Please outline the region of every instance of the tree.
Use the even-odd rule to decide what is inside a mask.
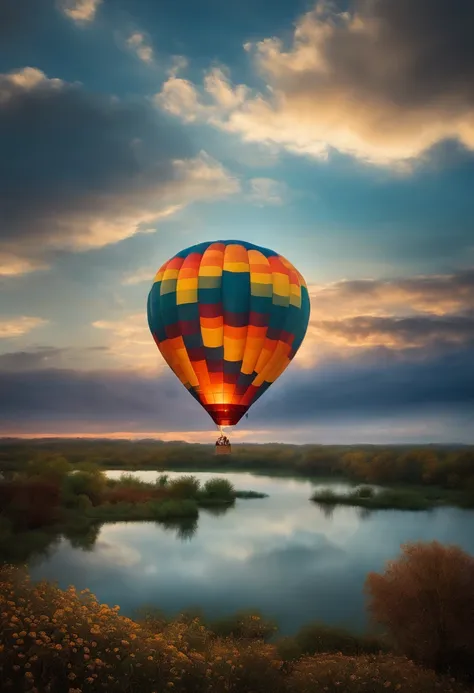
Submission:
[[[384,574],[370,573],[367,578],[366,587],[369,597],[368,607],[374,621],[384,625],[397,647],[410,658],[439,671],[466,674],[474,679],[474,557],[455,546],[444,546],[435,541],[429,544],[417,543],[402,545],[402,556],[388,563]]]
[[[107,483],[107,477],[100,471],[75,471],[66,478],[63,485],[64,497],[66,504],[76,505],[80,496],[85,496],[89,498],[92,504],[98,504],[100,501],[106,489]]]
[[[27,465],[27,475],[30,477],[39,477],[43,479],[59,482],[72,471],[72,466],[66,458],[59,454],[54,455],[44,456],[40,455],[29,461]]]

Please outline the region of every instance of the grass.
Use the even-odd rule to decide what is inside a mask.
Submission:
[[[242,499],[260,499],[267,498],[269,494],[261,493],[262,492],[248,491],[243,490],[241,491],[236,491],[235,494],[235,498]]]
[[[369,487],[360,487],[348,493],[336,493],[330,489],[323,489],[314,493],[311,500],[319,504],[326,505],[341,505],[356,506],[371,509],[395,509],[400,510],[423,511],[436,506],[436,502],[417,490],[411,489],[402,489],[390,488],[375,492]]]
[[[129,503],[123,502],[113,503],[105,503],[88,509],[85,514],[91,520],[111,521],[130,520],[152,520],[157,521],[182,518],[197,518],[199,513],[197,503],[193,500],[188,499],[186,500],[167,500],[159,502],[150,501],[142,503]]]
[[[206,627],[198,618],[189,617],[169,621],[160,615],[139,622],[120,616],[119,607],[100,604],[89,590],[78,592],[71,586],[65,591],[48,582],[33,584],[24,570],[7,566],[0,570],[0,690],[15,693],[95,693],[102,691],[117,693],[269,693],[385,693],[389,690],[405,693],[465,693],[466,689],[460,684],[417,666],[405,658],[391,654],[346,655],[332,651],[284,661],[276,646],[263,640],[268,628],[260,628],[258,615],[248,617],[255,625],[250,632],[245,629],[235,634],[235,625],[220,625],[222,635]],[[336,642],[329,646],[339,646],[340,638]]]

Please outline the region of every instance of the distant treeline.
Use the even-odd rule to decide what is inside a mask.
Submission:
[[[428,485],[474,492],[474,446],[374,446],[368,445],[344,446],[265,444],[259,445],[242,444],[233,445],[233,454],[224,461],[214,455],[214,446],[176,442],[167,443],[151,440],[136,441],[118,440],[50,439],[23,440],[3,439],[0,443],[0,471],[20,471],[33,457],[61,454],[72,464],[93,463],[103,468],[131,470],[135,469],[168,470],[247,470],[306,476],[340,477],[366,483]]]

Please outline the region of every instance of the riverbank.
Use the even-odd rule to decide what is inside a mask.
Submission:
[[[203,485],[195,476],[185,475],[170,480],[167,475],[159,475],[154,482],[146,482],[133,475],[124,474],[118,479],[107,478],[103,471],[92,465],[83,465],[77,470],[71,470],[66,460],[54,459],[29,466],[24,474],[15,474],[14,479],[0,481],[0,553],[3,561],[27,560],[30,554],[41,553],[62,536],[86,545],[95,537],[100,526],[108,522],[150,521],[174,528],[184,537],[190,537],[195,532],[200,509],[216,514],[223,514],[233,507],[238,499],[266,498],[266,494],[244,490],[236,490],[226,478],[209,478]]]
[[[233,444],[233,454],[225,458],[214,456],[214,445],[165,442],[154,440],[137,440],[38,439],[30,440],[0,439],[0,471],[7,475],[23,472],[32,460],[39,458],[61,457],[75,468],[92,462],[102,470],[141,471],[170,471],[184,473],[209,472],[216,474],[220,472],[250,472],[254,474],[286,478],[290,477],[308,479],[319,483],[323,480],[382,486],[388,488],[409,488],[413,490],[424,489],[420,492],[429,500],[429,505],[446,503],[462,507],[474,507],[474,447],[462,445],[443,446],[431,445],[398,446],[356,445],[341,446],[270,444]]]

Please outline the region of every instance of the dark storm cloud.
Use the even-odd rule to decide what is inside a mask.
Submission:
[[[363,315],[341,320],[328,320],[312,322],[312,327],[318,335],[330,340],[336,338],[349,345],[362,345],[379,344],[397,348],[412,346],[420,346],[435,343],[455,343],[462,344],[468,342],[474,344],[474,316],[452,315],[440,316],[430,315],[426,316],[420,315],[409,317],[380,317],[369,315]]]
[[[77,363],[78,360],[92,356],[96,356],[99,352],[107,352],[108,348],[104,346],[96,346],[80,348],[58,348],[50,346],[44,346],[27,350],[0,354],[0,372],[5,371],[15,372],[22,371],[30,371],[45,368],[59,367],[64,360],[73,360]]]
[[[381,350],[362,358],[358,364],[345,361],[324,363],[311,371],[293,371],[291,378],[284,379],[268,391],[264,406],[256,405],[252,418],[259,423],[266,421],[298,423],[303,425],[311,421],[334,419],[341,417],[363,418],[367,416],[387,416],[405,414],[421,414],[434,408],[447,411],[461,409],[470,410],[474,415],[474,346],[433,356],[419,352],[416,357],[408,351],[403,357]]]
[[[447,411],[474,410],[474,351],[465,349],[429,358],[419,354],[417,361],[404,359],[378,352],[355,363],[336,361],[321,364],[313,370],[292,370],[291,376],[285,374],[252,409],[252,426],[263,427],[294,425],[303,426],[326,420],[336,421],[340,419],[421,414],[434,408]],[[84,372],[69,370],[50,369],[25,372],[0,371],[0,418],[3,431],[28,429],[29,425],[46,426],[57,431],[67,426],[69,431],[80,430],[134,430],[138,431],[197,430],[209,428],[208,417],[172,374],[151,378],[131,372]]]
[[[474,22],[474,3],[470,0],[373,0],[357,0],[350,5],[359,21],[367,28],[366,32],[347,32],[344,27],[334,33],[325,44],[324,54],[338,83],[354,87],[399,105],[413,107],[435,103],[456,109],[465,106],[474,105],[474,44],[472,37]],[[366,41],[372,33],[374,41]]]
[[[128,425],[137,430],[184,430],[191,420],[199,422],[199,414],[196,410],[194,401],[174,377],[148,378],[132,372],[86,372],[62,369],[50,369],[25,372],[14,372],[0,371],[0,430],[7,430],[14,423],[17,429],[31,424],[51,424],[59,429],[63,423],[71,423],[71,430],[78,421],[85,423],[85,431],[98,425],[118,426],[121,431]],[[201,418],[204,424],[206,415],[203,411]]]

